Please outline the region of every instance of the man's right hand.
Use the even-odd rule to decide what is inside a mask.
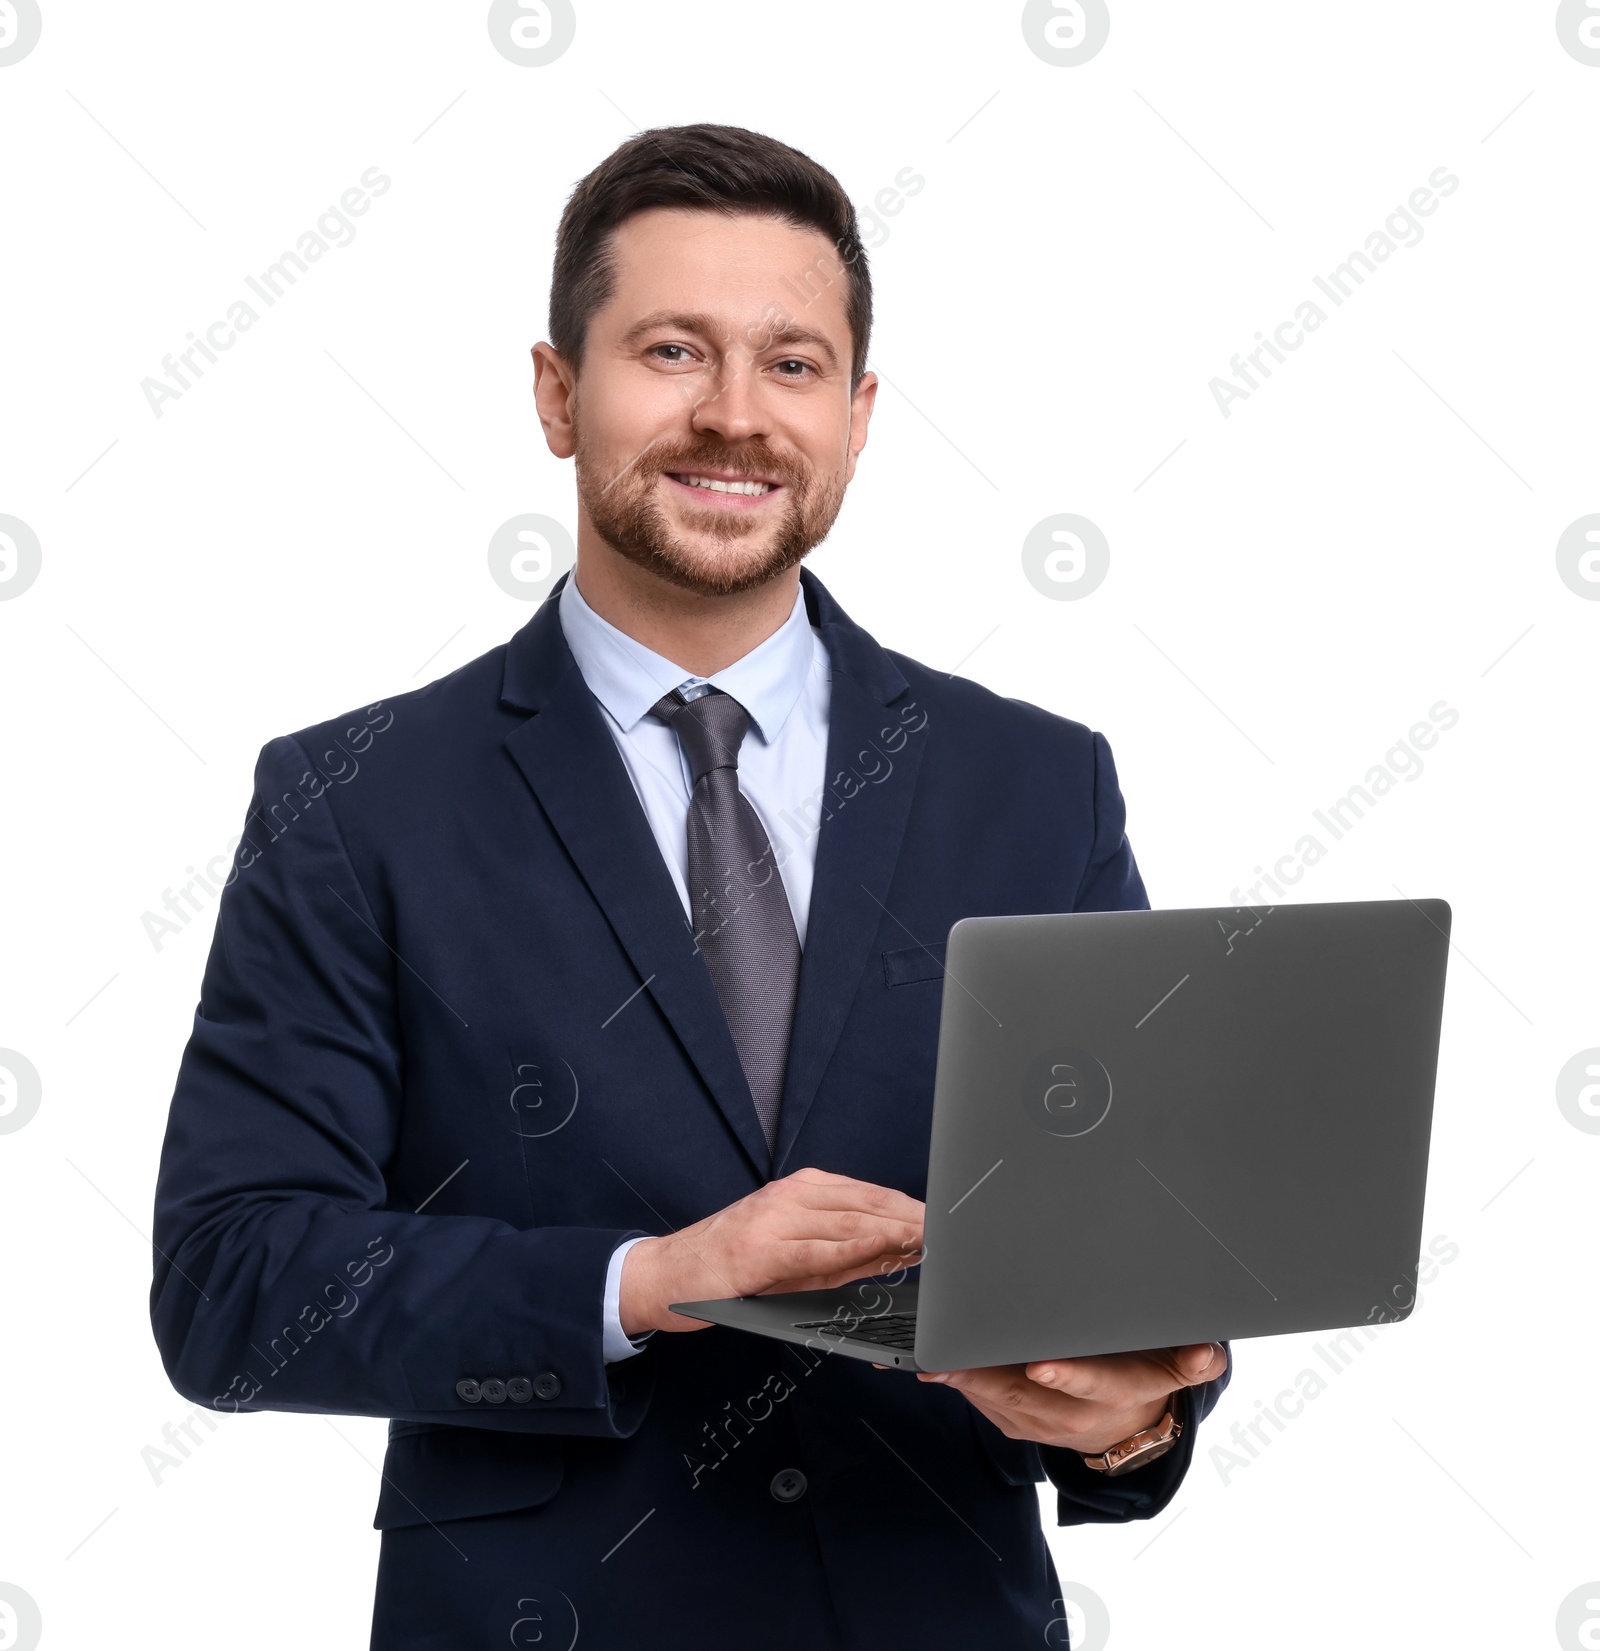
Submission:
[[[635,1243],[624,1258],[620,1290],[620,1322],[625,1333],[635,1337],[649,1330],[688,1331],[707,1327],[705,1322],[670,1312],[670,1303],[830,1288],[914,1265],[921,1259],[924,1204],[899,1191],[807,1167],[768,1184],[726,1208],[675,1233]]]

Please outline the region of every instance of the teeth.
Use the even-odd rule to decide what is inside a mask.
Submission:
[[[757,496],[769,491],[774,484],[759,481],[739,482],[729,482],[693,475],[686,475],[676,478],[688,485],[720,492]]]

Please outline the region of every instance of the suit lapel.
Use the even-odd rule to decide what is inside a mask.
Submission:
[[[889,907],[889,895],[926,742],[926,713],[910,699],[909,685],[888,654],[845,615],[818,580],[804,568],[800,575],[809,613],[828,649],[831,671],[827,773],[810,910],[775,1153],[770,1161],[750,1092],[708,970],[619,753],[561,631],[557,605],[565,577],[508,646],[502,699],[533,713],[504,743],[656,1004],[672,1026],[754,1169],[763,1177],[781,1172],[819,1089]]]
[[[508,647],[502,698],[535,713],[508,735],[505,744],[651,996],[673,1028],[758,1175],[768,1176],[769,1154],[726,1020],[667,868],[602,714],[574,661],[559,624],[557,602],[564,579]],[[597,1004],[597,1023],[620,1006]]]
[[[827,776],[822,821],[775,1156],[774,1174],[785,1173],[785,1160],[806,1119],[869,961],[872,943],[888,911],[889,893],[927,739],[925,711],[911,701],[908,684],[890,657],[870,636],[852,623],[808,570],[801,571],[808,607],[828,649],[831,665]]]

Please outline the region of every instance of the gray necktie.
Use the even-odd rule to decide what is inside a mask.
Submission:
[[[741,704],[719,689],[685,702],[676,689],[658,701],[651,711],[675,731],[690,766],[692,789],[687,825],[689,891],[697,945],[705,958],[739,1056],[770,1151],[774,1148],[801,958],[797,932],[773,850],[758,815],[739,790],[737,768],[740,746],[752,719]]]

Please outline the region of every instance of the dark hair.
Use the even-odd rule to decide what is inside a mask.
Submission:
[[[613,233],[628,217],[657,206],[770,215],[826,236],[845,271],[847,316],[852,334],[852,387],[865,370],[872,311],[871,281],[854,207],[835,176],[804,154],[770,137],[738,127],[698,124],[646,130],[624,143],[576,185],[564,209],[558,230],[549,306],[550,341],[575,370],[581,366],[589,320],[611,297],[614,282]],[[831,284],[835,270],[824,274],[824,284]]]

